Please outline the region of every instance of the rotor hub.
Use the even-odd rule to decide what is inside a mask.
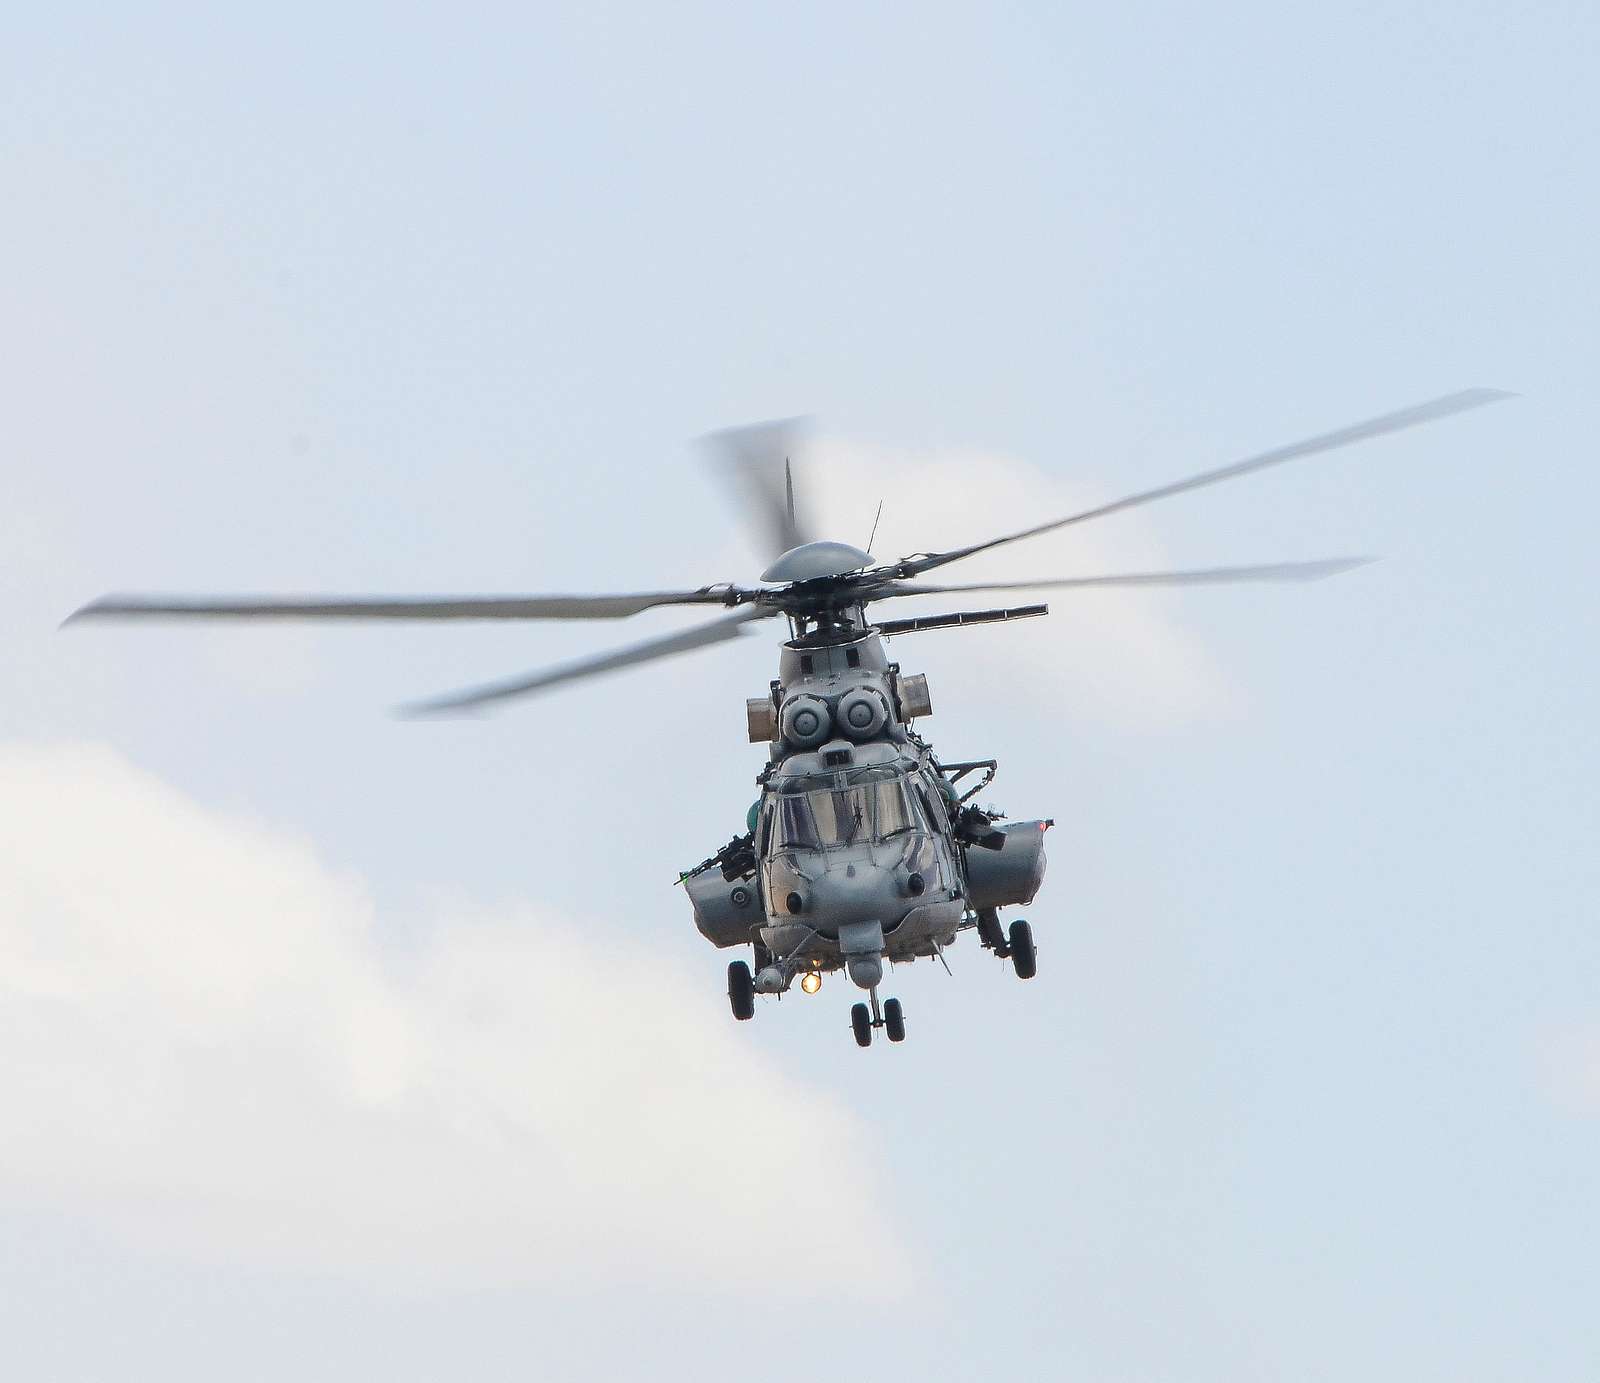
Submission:
[[[873,559],[870,554],[849,544],[828,540],[803,543],[785,552],[762,573],[760,580],[771,583],[796,583],[844,576],[863,570],[872,564]]]

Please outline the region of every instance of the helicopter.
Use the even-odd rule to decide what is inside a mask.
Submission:
[[[720,582],[699,588],[622,594],[459,597],[206,597],[107,595],[77,610],[65,623],[94,619],[387,620],[616,620],[659,607],[723,607],[716,619],[574,662],[402,707],[405,716],[468,714],[584,679],[739,639],[773,619],[787,620],[776,679],[746,703],[746,738],[768,752],[742,834],[679,876],[700,933],[717,948],[751,951],[727,966],[727,997],[735,1020],[751,1020],[758,997],[817,992],[825,975],[842,971],[866,997],[850,1007],[855,1043],[868,1048],[879,1029],[894,1044],[907,1037],[903,1004],[880,995],[886,963],[939,960],[966,930],[1024,981],[1037,974],[1037,950],[1030,922],[1018,916],[1003,926],[1000,910],[1031,905],[1043,883],[1050,817],[1016,820],[973,800],[998,773],[995,759],[943,762],[918,728],[933,711],[927,679],[890,660],[884,642],[900,636],[1042,617],[1049,606],[1033,604],[874,620],[871,605],[908,597],[996,592],[1317,581],[1373,561],[1356,557],[1184,570],[950,584],[921,578],[940,568],[1004,546],[1514,397],[1503,390],[1476,387],[1445,395],[998,537],[879,564],[867,550],[815,535],[797,501],[791,456],[795,419],[726,430],[703,439],[743,487],[773,558],[754,586]]]

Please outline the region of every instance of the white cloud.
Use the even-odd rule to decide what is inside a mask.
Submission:
[[[206,810],[107,750],[0,745],[0,1200],[87,1215],[144,1245],[209,1258],[349,1272],[408,1282],[680,1275],[754,1297],[775,1276],[879,1295],[883,1284],[909,1282],[894,1234],[873,1203],[879,1179],[870,1140],[837,1101],[779,1071],[750,1031],[722,1021],[719,997],[657,955],[621,944],[599,918],[582,926],[537,913],[450,909],[419,948],[386,947],[362,881],[330,871],[303,840]],[[783,1213],[796,1187],[832,1211],[792,1236]]]

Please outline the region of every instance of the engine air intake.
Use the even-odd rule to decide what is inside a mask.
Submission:
[[[888,708],[881,694],[869,688],[857,688],[845,694],[838,703],[837,716],[840,727],[851,739],[861,742],[873,739],[882,733],[888,720]]]
[[[826,703],[815,697],[802,694],[792,697],[784,703],[780,716],[783,739],[797,749],[815,749],[827,741],[832,734],[832,718]]]

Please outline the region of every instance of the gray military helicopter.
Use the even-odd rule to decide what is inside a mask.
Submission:
[[[941,594],[1127,586],[1172,586],[1319,580],[1372,560],[1351,558],[1167,572],[946,584],[918,579],[938,568],[999,547],[1512,397],[1482,388],[1457,392],[1009,534],[946,551],[917,553],[883,565],[851,544],[814,538],[797,505],[790,461],[791,422],[729,430],[706,439],[743,484],[775,556],[755,587],[729,584],[635,594],[401,598],[207,598],[107,595],[69,618],[197,618],[359,620],[612,620],[661,606],[722,606],[730,611],[716,620],[566,665],[402,708],[413,715],[467,713],[564,684],[738,638],[765,620],[784,617],[789,629],[775,680],[746,706],[748,739],[769,750],[743,834],[681,876],[700,932],[718,948],[752,948],[754,967],[741,958],[728,965],[728,996],[735,1019],[751,1019],[757,994],[816,993],[825,974],[842,970],[868,997],[850,1010],[854,1038],[865,1048],[880,1027],[892,1043],[906,1037],[904,1009],[896,998],[878,999],[885,964],[938,958],[968,929],[1023,980],[1037,973],[1031,925],[1020,917],[1002,927],[1000,909],[1031,904],[1044,879],[1046,819],[1013,821],[971,800],[995,778],[995,760],[943,762],[914,727],[933,712],[926,677],[904,673],[885,651],[885,638],[1041,616],[1049,609],[1039,604],[872,621],[867,609],[878,601]]]

